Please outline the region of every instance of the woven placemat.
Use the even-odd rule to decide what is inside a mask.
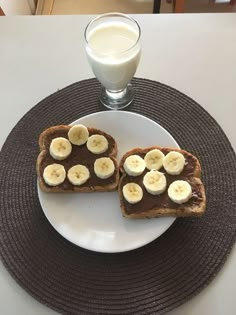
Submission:
[[[199,105],[193,100],[172,88],[157,82],[144,79],[133,79],[136,95],[135,100],[128,110],[145,115],[160,124],[172,134],[182,148],[195,153],[201,161],[207,197],[207,212],[201,219],[177,219],[169,230],[156,240],[146,246],[129,252],[113,254],[105,254],[89,251],[75,246],[60,236],[52,227],[46,219],[39,203],[36,182],[35,163],[38,153],[38,137],[41,131],[52,125],[68,124],[80,117],[104,109],[97,100],[99,85],[94,78],[76,83],[59,91],[40,102],[23,117],[11,132],[2,149],[0,156],[0,253],[5,266],[20,285],[39,301],[64,314],[163,314],[191,298],[208,285],[223,265],[234,243],[236,234],[235,196],[236,180],[236,159],[234,151],[222,130],[212,117]]]

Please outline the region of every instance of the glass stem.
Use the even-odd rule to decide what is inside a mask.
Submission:
[[[105,89],[105,91],[108,97],[116,100],[122,98],[126,95],[127,91],[127,88],[123,88],[125,89],[117,90],[111,90]]]

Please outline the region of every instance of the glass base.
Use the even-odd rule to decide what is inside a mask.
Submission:
[[[134,98],[134,92],[133,88],[131,84],[128,84],[127,88],[123,89],[125,90],[114,91],[106,90],[103,86],[99,97],[100,102],[105,106],[110,109],[117,110],[122,109],[130,105]]]

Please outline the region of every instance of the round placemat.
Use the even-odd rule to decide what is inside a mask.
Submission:
[[[61,90],[43,100],[28,112],[18,123],[7,138],[0,155],[1,174],[0,179],[0,251],[3,262],[16,281],[36,299],[63,314],[146,314],[163,314],[191,298],[208,285],[223,265],[234,243],[236,234],[235,198],[236,178],[236,159],[235,154],[227,138],[215,120],[196,102],[173,88],[160,83],[144,79],[133,79],[136,95],[135,100],[128,110],[145,115],[160,124],[172,134],[181,147],[197,155],[201,162],[203,171],[202,178],[206,188],[207,202],[206,214],[201,218],[191,218],[179,219],[159,238],[144,247],[126,253],[105,254],[89,251],[75,246],[63,238],[56,232],[45,218],[38,199],[36,181],[35,163],[38,153],[38,136],[47,127],[60,124],[68,124],[80,117],[104,109],[98,101],[99,84],[94,78],[76,83]]]

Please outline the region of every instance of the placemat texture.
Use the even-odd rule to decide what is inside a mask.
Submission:
[[[135,78],[133,82],[136,92],[135,100],[128,110],[145,115],[160,124],[172,134],[181,147],[196,154],[201,161],[203,172],[202,179],[206,187],[207,201],[207,212],[201,219],[178,219],[162,236],[146,246],[129,252],[113,254],[105,254],[89,251],[75,246],[63,238],[54,230],[45,217],[38,200],[36,181],[35,163],[38,153],[38,136],[48,126],[60,124],[68,124],[80,117],[98,111],[105,110],[98,101],[99,83],[94,79],[78,82],[59,91],[43,100],[28,112],[18,123],[7,138],[0,155],[0,251],[3,262],[16,281],[36,299],[63,314],[136,314],[163,314],[188,300],[209,284],[223,265],[235,241],[236,227],[235,191],[236,187],[236,159],[234,151],[222,130],[213,118],[197,103],[185,95],[170,87],[154,81]]]

